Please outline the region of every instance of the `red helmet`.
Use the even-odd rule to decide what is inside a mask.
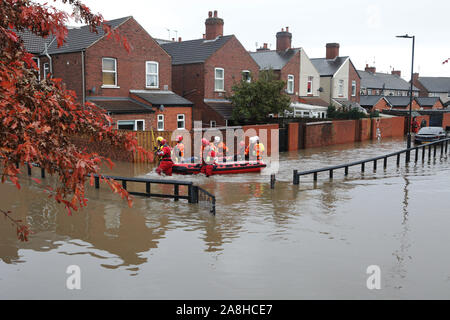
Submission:
[[[245,146],[245,142],[243,141],[241,141],[240,144],[241,147]]]
[[[177,136],[176,140],[177,142],[181,142],[183,140],[183,136],[179,135],[181,136]]]
[[[201,142],[203,143],[201,144],[205,146],[209,144],[208,140],[204,138],[202,138]]]
[[[161,141],[161,145],[165,145],[167,143],[166,139],[163,138]]]

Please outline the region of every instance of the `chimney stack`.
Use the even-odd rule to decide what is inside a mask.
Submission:
[[[207,40],[213,40],[217,38],[219,36],[223,36],[223,29],[224,23],[223,19],[219,18],[218,19],[217,10],[214,11],[214,17],[212,11],[209,11],[208,16],[208,17],[205,22],[206,31],[205,36]]]
[[[268,45],[269,44],[265,43],[262,45],[264,46],[257,49],[257,52],[264,51],[265,51],[269,50]]]
[[[393,75],[398,75],[396,76],[401,77],[401,71],[399,70],[392,70],[391,73]]]
[[[339,56],[339,50],[340,46],[339,43],[327,43],[326,46],[326,59],[334,59]]]
[[[286,27],[286,31],[285,32],[283,27],[280,32],[277,32],[276,37],[277,38],[276,51],[284,51],[291,48],[291,45],[292,35],[289,31],[289,27]]]
[[[179,37],[178,40],[178,42],[181,42],[182,41],[182,37]]]
[[[366,63],[365,71],[368,72],[372,73],[376,73],[376,68],[374,67],[369,67],[368,63],[367,65]]]
[[[419,73],[413,73],[413,84],[419,81]]]

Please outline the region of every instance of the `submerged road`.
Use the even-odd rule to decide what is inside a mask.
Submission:
[[[27,244],[18,242],[13,228],[6,223],[0,223],[0,299],[24,298],[235,299],[303,299],[448,298],[450,294],[450,258],[446,253],[446,245],[450,240],[450,201],[449,158],[398,167],[393,160],[385,171],[380,166],[375,174],[369,165],[363,175],[358,168],[351,169],[348,177],[338,170],[331,182],[325,172],[315,185],[311,177],[303,178],[300,186],[292,186],[292,171],[314,169],[368,158],[404,149],[404,140],[383,140],[307,150],[281,154],[275,190],[270,190],[269,175],[254,174],[205,177],[180,177],[198,184],[217,196],[217,214],[214,218],[200,205],[190,205],[185,201],[136,198],[132,209],[105,188],[89,190],[89,203],[86,209],[69,217],[63,208],[45,197],[41,187],[25,179],[20,193],[10,184],[0,185],[1,208],[12,212],[30,224],[35,233]],[[119,163],[112,173],[122,176],[157,177],[150,166]],[[67,290],[66,284],[68,265],[79,265],[81,272],[82,290]],[[369,290],[366,285],[368,277],[367,268],[374,265],[381,269],[381,290]]]

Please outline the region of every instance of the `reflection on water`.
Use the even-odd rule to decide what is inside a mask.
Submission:
[[[13,228],[5,223],[0,223],[0,298],[20,297],[25,287],[29,298],[172,298],[337,298],[422,297],[418,284],[423,288],[423,273],[429,260],[438,259],[442,263],[435,280],[426,282],[437,297],[450,294],[450,288],[440,285],[438,276],[447,279],[450,261],[442,258],[437,247],[449,240],[445,226],[450,220],[444,213],[448,205],[447,197],[437,196],[449,191],[448,179],[443,178],[448,171],[448,161],[444,159],[397,168],[393,159],[387,170],[359,172],[359,168],[352,168],[348,177],[338,171],[331,182],[326,172],[315,182],[309,177],[302,177],[300,186],[292,186],[292,171],[312,169],[370,157],[404,148],[403,140],[388,140],[290,152],[280,155],[280,165],[275,190],[270,189],[269,176],[256,174],[205,177],[201,176],[175,176],[170,179],[192,181],[217,196],[217,216],[213,216],[199,206],[170,200],[135,198],[133,209],[104,187],[99,190],[90,188],[88,193],[89,207],[69,217],[64,208],[46,198],[42,188],[24,177],[22,191],[18,192],[9,184],[0,185],[2,208],[12,211],[17,218],[28,222],[34,232],[29,243],[18,242]],[[66,267],[71,264],[80,264],[86,284],[84,290],[77,295],[64,289]],[[151,165],[118,163],[113,170],[106,169],[105,173],[124,176],[157,177]],[[375,263],[385,270],[384,291],[372,292],[365,288],[365,268]],[[33,278],[39,285],[34,286],[23,279]],[[162,191],[171,186],[155,187],[155,192]],[[426,229],[432,225],[433,233]]]

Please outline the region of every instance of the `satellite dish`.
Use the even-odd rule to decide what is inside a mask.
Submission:
[[[159,108],[160,111],[163,112],[165,108],[164,105],[161,104]]]
[[[323,88],[321,86],[318,90],[319,92],[323,92]]]

